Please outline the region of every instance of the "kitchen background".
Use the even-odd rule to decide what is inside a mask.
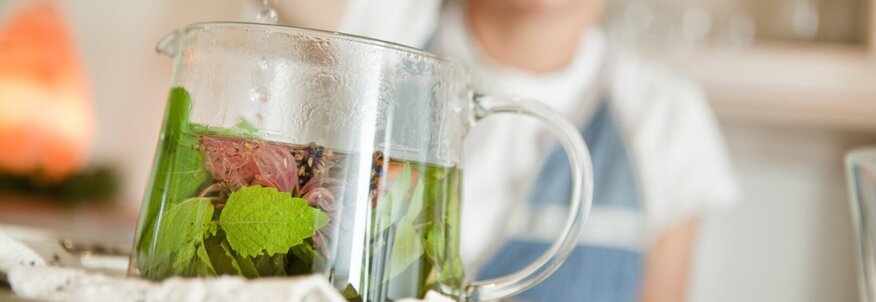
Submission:
[[[876,6],[871,0],[611,0],[604,24],[612,38],[691,76],[703,85],[722,127],[745,198],[738,206],[708,214],[702,227],[692,278],[690,301],[856,301],[858,296],[852,228],[842,158],[849,149],[876,144]],[[64,0],[59,5],[80,53],[90,90],[87,101],[94,105],[96,124],[93,143],[88,149],[88,166],[108,166],[119,176],[117,203],[79,203],[60,206],[49,198],[0,197],[0,221],[76,231],[99,232],[120,240],[129,240],[152,159],[173,61],[154,53],[154,43],[171,30],[193,22],[219,20],[251,20],[258,9],[239,0],[154,0],[150,1]],[[5,11],[20,1],[0,1],[0,22]]]

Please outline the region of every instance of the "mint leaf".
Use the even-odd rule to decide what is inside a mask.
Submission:
[[[422,181],[419,181],[413,191],[407,211],[399,222],[397,226],[392,248],[390,260],[390,268],[388,278],[390,279],[400,274],[423,254],[423,244],[414,226],[414,221],[421,212],[423,203],[423,194],[424,186]]]
[[[376,227],[375,234],[383,231],[390,227],[395,221],[397,216],[401,215],[401,210],[402,203],[410,188],[411,171],[410,166],[407,162],[400,173],[396,178],[389,191],[378,204],[376,209],[376,213],[373,219]]]
[[[413,224],[414,220],[419,216],[423,208],[424,192],[424,185],[422,180],[418,181],[412,193],[411,200],[408,206],[406,213],[402,218],[402,221],[406,221]]]
[[[243,257],[250,257],[262,254],[272,255],[280,253],[286,253],[290,248],[300,244],[307,238],[314,236],[315,231],[325,226],[328,222],[328,216],[320,210],[308,206],[306,200],[301,198],[293,198],[291,194],[278,191],[274,188],[267,188],[256,185],[242,188],[232,193],[229,197],[219,219],[219,225],[224,230],[231,248],[239,255]]]
[[[212,273],[204,275],[237,275],[252,278],[271,276],[285,276],[285,254],[277,254],[272,256],[262,255],[254,257],[244,257],[236,254],[231,248],[225,237],[224,232],[219,232],[217,236],[212,236],[205,240],[205,244],[204,255],[207,260],[201,259],[203,261],[209,261],[209,264],[202,263],[202,270],[213,271]],[[197,257],[202,258],[201,253]]]
[[[384,282],[400,274],[423,255],[423,243],[414,225],[415,220],[423,210],[424,190],[423,180],[418,181],[411,195],[411,199],[407,204],[407,210],[402,214],[403,202],[409,193],[411,185],[411,167],[407,162],[400,173],[394,180],[389,190],[379,202],[372,217],[372,225],[374,229],[374,234],[381,234],[395,224],[387,274],[384,274]],[[372,244],[377,250],[381,249],[386,243],[382,235],[377,235]]]
[[[325,266],[325,259],[314,248],[313,244],[309,240],[302,244],[291,248],[289,254],[287,254],[286,271],[289,275],[293,275],[310,274],[315,271],[321,271]]]
[[[393,244],[390,259],[389,273],[386,277],[387,280],[392,278],[402,273],[409,266],[422,255],[423,249],[422,243],[418,236],[416,231],[412,225],[408,224],[400,224],[396,230],[395,236],[395,240]]]
[[[166,203],[179,202],[194,194],[197,189],[207,179],[208,175],[204,166],[204,156],[199,147],[198,139],[191,131],[191,125],[189,119],[191,108],[191,98],[188,92],[179,86],[171,90],[168,102],[167,117],[156,155],[158,159],[152,194],[151,194],[153,205],[157,205],[162,201]]]
[[[253,259],[245,256],[236,255],[234,256],[235,262],[239,265],[237,266],[240,270],[242,276],[249,278],[256,278],[260,276],[260,275],[253,262]]]
[[[276,254],[272,256],[264,255],[260,255],[252,258],[252,262],[256,270],[261,277],[270,276],[282,276],[286,275],[284,268],[285,264],[285,254]]]
[[[341,292],[342,296],[349,301],[362,301],[362,299],[360,295],[353,286],[352,284],[348,284]]]
[[[163,130],[156,151],[153,169],[154,175],[148,187],[148,194],[145,199],[146,205],[142,215],[153,215],[160,213],[160,209],[182,201],[186,198],[193,195],[197,190],[207,179],[208,175],[205,169],[204,156],[200,150],[197,138],[191,132],[191,125],[188,121],[191,108],[191,98],[188,92],[179,86],[171,90],[168,100]],[[145,216],[139,229],[143,232],[140,237],[139,250],[148,251],[157,242],[153,242],[155,224],[157,217],[153,216]],[[141,267],[148,267],[156,264],[140,262]]]
[[[238,264],[228,243],[223,232],[219,231],[215,236],[210,236],[205,241],[205,249],[213,268],[218,275],[242,275],[239,264]]]
[[[257,126],[245,119],[241,118],[232,128],[214,127],[197,124],[192,124],[192,131],[200,135],[221,136],[244,138],[254,138],[258,131]]]
[[[434,263],[439,264],[444,262],[445,258],[445,239],[442,235],[443,232],[439,229],[443,224],[438,223],[429,228],[426,238],[426,242],[425,253]]]
[[[191,131],[192,126],[189,122],[191,107],[191,98],[188,92],[180,87],[175,87],[171,92],[167,124],[165,128],[164,139],[168,140],[168,149],[172,158],[172,167],[166,172],[169,179],[169,185],[165,202],[178,202],[194,194],[197,190],[206,180],[208,176],[205,166],[204,155],[200,150],[198,138]]]
[[[197,247],[196,254],[200,263],[200,274],[204,276],[214,276],[218,275],[216,271],[213,267],[210,259],[204,246],[204,242]]]
[[[240,132],[245,135],[250,136],[254,135],[258,130],[258,128],[253,124],[247,120],[241,118],[235,126],[235,128],[239,129]]]
[[[462,280],[463,274],[462,262],[458,259],[447,259],[447,250],[445,232],[450,229],[439,230],[440,223],[436,225],[430,228],[427,234],[425,251],[426,255],[434,264],[438,269],[438,281],[442,283],[451,284]]]
[[[446,227],[444,236],[448,242],[456,242],[457,244],[444,245],[448,255],[442,265],[443,270],[439,273],[439,281],[443,283],[450,283],[459,284],[463,282],[464,274],[463,265],[460,256],[459,244],[461,231],[461,217],[459,184],[460,180],[460,170],[453,170],[452,179],[450,189],[449,198],[446,202]]]
[[[191,276],[195,275],[194,269],[195,259],[196,250],[194,245],[186,244],[179,249],[173,257],[172,264],[172,268],[174,273],[184,276]]]
[[[197,246],[203,245],[204,238],[209,231],[213,212],[213,206],[209,198],[190,198],[170,208],[162,217],[158,231],[160,235],[157,239],[153,254],[160,257],[153,257],[155,265],[160,265],[168,259],[160,259],[164,254],[171,257],[171,267],[176,275],[194,275],[192,266],[195,261]]]
[[[437,273],[437,279],[439,283],[446,284],[461,284],[464,274],[461,261],[458,257],[459,253],[458,246],[451,244],[448,245],[447,242],[458,242],[459,230],[459,215],[458,184],[458,170],[447,176],[451,177],[446,183],[451,185],[442,189],[444,195],[438,195],[447,197],[445,205],[444,221],[432,224],[427,229],[425,244],[425,251],[426,255],[434,265]],[[433,192],[430,196],[435,196]]]
[[[405,163],[401,172],[394,181],[394,182],[389,192],[389,196],[392,200],[396,201],[400,201],[404,199],[408,192],[410,188],[410,184],[411,172],[410,164]]]
[[[213,236],[217,236],[218,230],[219,229],[218,224],[217,222],[213,221],[210,226],[209,230],[208,230],[211,235]]]

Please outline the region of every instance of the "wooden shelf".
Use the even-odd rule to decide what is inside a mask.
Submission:
[[[783,43],[758,43],[753,46],[741,47],[722,45],[700,46],[683,51],[668,48],[654,47],[643,53],[648,57],[664,62],[698,81],[705,89],[716,113],[722,120],[733,122],[758,122],[796,126],[806,126],[834,128],[846,130],[876,132],[876,61],[870,49],[862,46],[822,45]]]

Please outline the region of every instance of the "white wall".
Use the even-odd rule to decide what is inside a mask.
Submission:
[[[809,128],[724,122],[723,126],[732,158],[745,195],[740,205],[728,211],[712,213],[706,217],[701,233],[692,281],[691,301],[711,302],[732,301],[857,301],[857,288],[849,209],[842,162],[844,152],[857,146],[876,145],[876,133],[853,133]]]
[[[65,0],[61,2],[78,42],[90,79],[98,121],[98,131],[91,158],[93,162],[105,162],[115,164],[121,169],[124,185],[122,198],[133,210],[138,208],[151,164],[172,73],[172,59],[155,54],[155,44],[163,35],[192,22],[224,20],[242,21],[255,14],[244,0],[187,0],[183,1],[161,0],[135,1],[87,0]]]

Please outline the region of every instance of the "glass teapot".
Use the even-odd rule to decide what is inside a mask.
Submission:
[[[240,23],[201,23],[186,27],[160,40],[157,51],[176,58],[174,75],[151,175],[144,197],[129,274],[149,279],[182,276],[240,275],[248,278],[322,273],[349,300],[382,301],[424,296],[430,289],[460,300],[488,300],[506,297],[530,288],[550,275],[568,256],[580,234],[591,204],[592,174],[588,151],[577,130],[559,114],[534,101],[483,95],[470,89],[466,70],[461,64],[414,48],[352,35],[283,26]],[[507,277],[475,282],[466,281],[460,258],[460,197],[462,145],[468,130],[479,120],[496,113],[519,113],[540,119],[556,134],[569,155],[574,184],[570,210],[563,234],[542,257],[524,269]]]

